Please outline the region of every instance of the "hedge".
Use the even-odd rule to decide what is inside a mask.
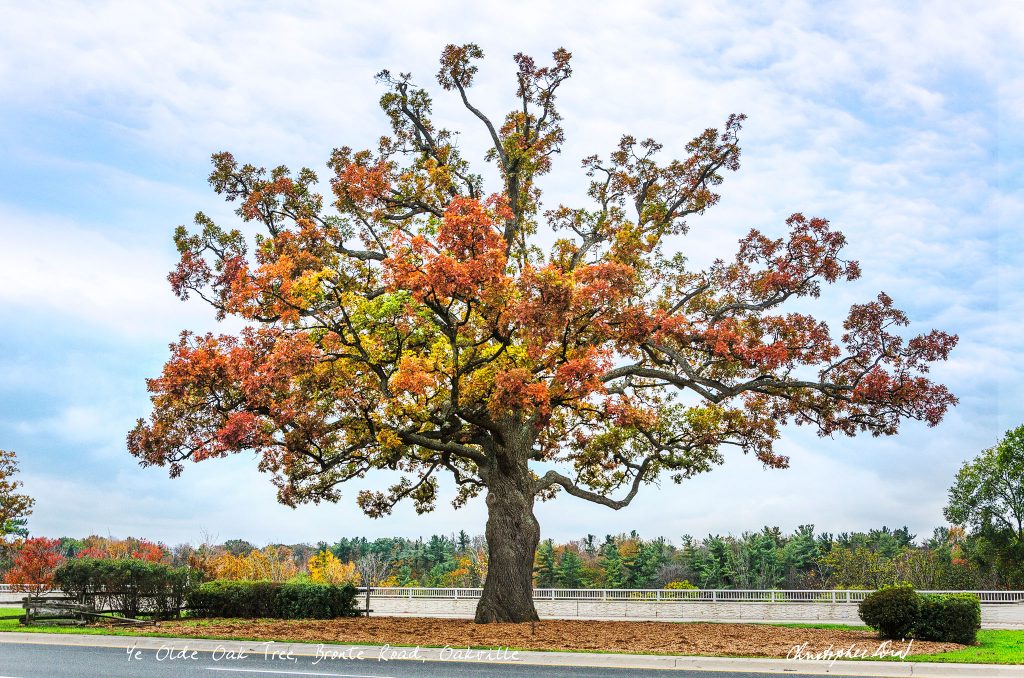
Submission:
[[[55,572],[54,576],[57,587],[94,610],[119,612],[130,618],[136,618],[141,614],[147,614],[159,619],[166,619],[179,614],[191,584],[190,571],[186,568],[173,568],[164,564],[135,559],[108,559],[83,558],[65,561]]]
[[[860,617],[869,626],[878,630],[880,637],[890,639],[902,639],[912,637],[916,639],[958,643],[966,645],[974,644],[981,619],[980,601],[976,595],[965,593],[919,595],[910,585],[885,587],[869,595],[859,604]]]
[[[187,606],[193,616],[238,618],[325,619],[357,615],[356,603],[357,589],[351,584],[337,585],[301,582],[280,583],[267,581],[238,581],[218,580],[202,584],[191,591],[187,598]]]
[[[980,626],[981,616],[980,601],[977,595],[966,593],[955,593],[951,594],[921,594],[921,607],[913,632],[914,637],[921,640],[930,640],[954,642],[966,645],[974,644]]]

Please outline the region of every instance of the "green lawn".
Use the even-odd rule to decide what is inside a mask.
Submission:
[[[946,653],[927,655],[912,655],[903,660],[896,658],[881,659],[887,661],[998,664],[1024,664],[1024,630],[979,630],[978,635],[978,645]],[[870,630],[865,626],[858,626],[827,624],[775,624],[792,628],[827,628],[853,630]]]
[[[895,661],[962,663],[995,664],[1024,664],[1024,631],[1010,630],[983,630],[978,633],[979,645],[951,652],[933,655],[913,655],[902,661],[895,657],[888,660]],[[71,626],[40,626],[22,627],[16,618],[23,613],[22,608],[0,607],[0,632],[13,631],[44,633],[57,633],[130,636],[137,635],[168,637],[172,635],[148,631],[140,633],[132,629],[117,629]],[[824,624],[775,624],[792,628],[835,628],[851,630],[867,630],[864,626]],[[215,635],[215,630],[209,638],[224,640],[247,640],[244,638]]]
[[[991,664],[1024,664],[1024,631],[1012,630],[979,630],[978,635],[978,645],[951,652],[931,655],[919,655],[909,656],[906,661],[923,662],[945,662]]]
[[[126,630],[114,629],[115,630],[78,626],[65,626],[57,625],[47,626],[41,625],[21,626],[17,618],[25,612],[21,607],[0,607],[0,632],[19,631],[17,632],[78,634],[101,635],[134,635]]]

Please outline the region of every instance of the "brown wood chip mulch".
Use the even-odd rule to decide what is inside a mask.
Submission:
[[[180,637],[213,636],[264,640],[344,644],[388,644],[394,646],[506,647],[534,650],[565,650],[663,654],[720,655],[784,658],[800,645],[805,656],[831,648],[835,651],[852,647],[869,655],[877,650],[881,642],[872,631],[800,628],[734,623],[693,623],[563,620],[548,620],[535,623],[478,625],[469,620],[430,618],[371,617],[327,620],[207,620],[160,622],[155,631]],[[932,654],[963,648],[959,644],[914,641],[909,654]],[[890,645],[891,651],[903,651],[907,646],[902,641]]]

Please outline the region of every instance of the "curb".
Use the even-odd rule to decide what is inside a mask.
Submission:
[[[722,672],[757,672],[769,674],[891,677],[981,677],[1022,676],[1022,666],[937,663],[843,661],[828,662],[815,660],[795,661],[775,659],[612,654],[494,650],[470,650],[466,648],[418,648],[360,645],[289,643],[250,641],[221,641],[204,639],[5,632],[0,634],[0,643],[113,648],[158,652],[192,650],[215,653],[240,653],[256,656],[287,655],[309,657],[321,657],[323,661],[351,663],[362,661],[419,661],[424,662],[495,663],[522,665]]]

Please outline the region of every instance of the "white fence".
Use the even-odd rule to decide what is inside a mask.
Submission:
[[[733,589],[534,589],[533,600],[594,601],[659,601],[748,602],[769,603],[773,602],[828,603],[860,603],[872,590],[755,590]],[[482,588],[375,587],[370,588],[371,598],[478,599],[482,593]],[[938,593],[971,593],[978,596],[982,604],[1024,602],[1024,590],[957,591],[945,590],[920,590],[921,594]],[[0,593],[16,593],[16,588],[8,584],[0,584]]]
[[[534,589],[534,600],[540,619],[642,620],[782,623],[826,623],[861,624],[857,604],[871,592],[863,590],[676,590],[564,589]],[[476,588],[382,588],[370,588],[372,610],[381,616],[472,618],[482,589]],[[981,601],[982,628],[1024,629],[1024,591],[974,591]]]
[[[535,589],[534,596],[537,612],[542,619],[596,619],[737,622],[793,622],[861,624],[856,606],[870,591],[856,590],[676,590],[563,589]],[[472,618],[482,589],[476,588],[387,588],[375,587],[370,589],[373,613],[380,616]],[[982,628],[1024,629],[1024,591],[972,591],[981,599]],[[19,605],[24,594],[3,585],[0,589],[0,605]]]
[[[534,589],[533,600],[588,601],[613,601],[730,602],[785,603],[789,602],[810,603],[858,603],[873,591],[865,590],[753,590],[731,589]],[[370,592],[371,598],[477,599],[481,596],[482,588],[371,587]],[[965,591],[978,596],[981,604],[1024,602],[1024,591]],[[961,591],[922,590],[918,593],[960,593]]]

